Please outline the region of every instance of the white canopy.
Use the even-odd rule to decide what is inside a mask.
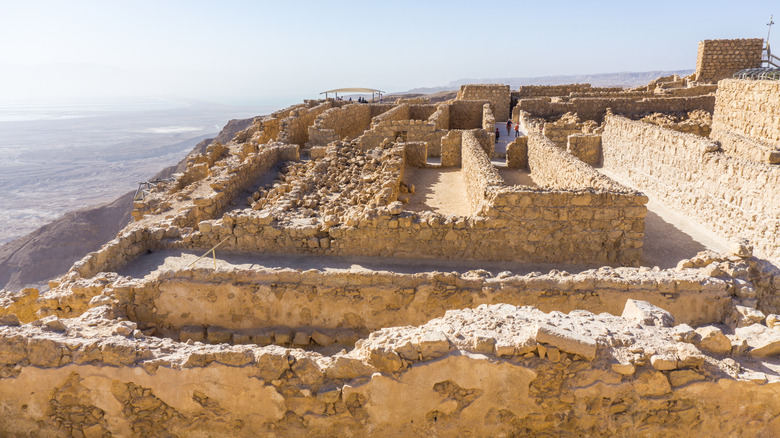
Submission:
[[[327,99],[329,93],[334,93],[338,98],[338,92],[343,94],[348,93],[364,93],[368,94],[369,93],[373,95],[378,94],[381,98],[381,94],[386,92],[381,90],[368,88],[340,88],[338,89],[329,90],[319,93],[321,94],[325,94]]]

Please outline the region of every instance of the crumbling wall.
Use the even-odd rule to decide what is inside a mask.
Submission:
[[[327,100],[311,108],[302,108],[291,111],[288,116],[280,121],[280,128],[279,141],[288,144],[296,144],[303,147],[309,140],[309,129],[314,123],[318,116],[334,106],[334,101]]]
[[[485,100],[489,101],[496,120],[503,121],[509,120],[510,116],[510,110],[511,91],[509,85],[495,84],[468,84],[461,86],[457,96],[457,100],[472,100],[481,101]],[[461,129],[469,129],[465,127]]]
[[[710,227],[717,233],[730,240],[749,239],[756,249],[757,254],[775,261],[780,260],[780,248],[777,244],[780,228],[780,172],[778,166],[748,161],[726,155],[710,140],[617,116],[608,116],[602,138],[603,166],[631,180],[636,186],[657,196],[669,206]]]
[[[690,435],[691,426],[732,436],[770,436],[777,430],[780,406],[777,374],[756,360],[774,348],[774,344],[757,344],[740,332],[734,342],[751,342],[748,352],[724,358],[731,350],[728,339],[716,328],[676,325],[670,313],[633,300],[619,316],[578,311],[565,314],[503,304],[451,311],[422,325],[386,328],[374,332],[350,352],[318,353],[291,347],[185,343],[145,335],[130,322],[106,315],[119,309],[96,307],[81,320],[64,320],[57,332],[45,326],[0,327],[0,432],[4,435],[56,436],[64,433],[80,436],[117,436],[208,435],[217,430],[229,436],[304,435],[507,436],[555,434],[564,429],[578,436],[627,436],[637,433]],[[73,335],[90,320],[114,334],[90,339]],[[724,339],[728,350],[714,348]]]
[[[333,141],[339,141],[345,139],[351,140],[369,129],[373,118],[393,108],[391,104],[363,104],[355,103],[326,111],[320,115],[309,129],[309,141],[306,146],[324,146]]]
[[[385,139],[415,142],[427,142],[429,156],[439,156],[440,152],[441,136],[445,133],[442,131],[436,131],[435,126],[425,120],[413,120],[409,119],[395,120],[384,120],[377,123],[376,118],[370,129],[357,139],[358,142],[364,150],[375,148],[379,146]]]
[[[695,76],[695,80],[699,82],[717,82],[722,79],[731,77],[736,72],[743,69],[760,67],[763,48],[763,39],[759,38],[751,39],[735,39],[705,40],[699,42]]]
[[[719,83],[713,117],[711,138],[721,142],[725,150],[735,156],[762,162],[780,163],[780,97],[780,81],[723,79]]]
[[[435,112],[429,117],[428,121],[434,124],[437,130],[446,130],[450,129],[450,112],[451,104],[441,104],[437,106],[437,107]]]
[[[683,97],[661,97],[636,99],[632,98],[572,98],[566,101],[558,101],[547,97],[522,99],[518,102],[517,109],[531,113],[534,117],[542,117],[546,118],[559,117],[569,112],[576,113],[581,120],[592,120],[599,123],[603,122],[607,109],[611,109],[612,113],[634,117],[649,113],[662,112],[687,112],[695,110],[702,110],[713,113],[716,96],[710,95]]]

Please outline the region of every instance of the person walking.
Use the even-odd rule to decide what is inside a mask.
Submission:
[[[507,137],[508,136],[509,136],[511,132],[512,124],[511,120],[508,120],[506,124]]]
[[[515,134],[515,138],[518,138],[519,136],[519,123],[518,123],[514,125]]]

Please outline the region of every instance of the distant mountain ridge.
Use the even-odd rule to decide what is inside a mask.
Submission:
[[[596,74],[564,75],[519,78],[461,79],[453,81],[446,85],[437,87],[422,87],[409,90],[403,93],[414,93],[427,94],[460,89],[460,85],[478,83],[497,83],[510,85],[512,89],[526,85],[556,85],[578,83],[588,83],[595,87],[604,87],[617,86],[628,88],[644,85],[659,77],[676,74],[682,77],[690,75],[696,70],[683,70],[632,72],[600,73]]]

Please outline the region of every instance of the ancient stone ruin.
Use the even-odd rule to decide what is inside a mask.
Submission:
[[[549,86],[464,85],[454,99],[434,104],[421,97],[380,104],[313,99],[260,118],[227,143],[213,142],[204,153],[190,156],[186,170],[134,204],[134,221],[98,251],[88,254],[46,290],[0,291],[0,436],[419,436],[778,436],[780,425],[780,81],[729,79],[734,69],[753,67],[755,40],[703,41],[694,76],[664,77],[636,89],[598,88],[585,84]],[[503,130],[508,119],[521,127],[517,138]]]

